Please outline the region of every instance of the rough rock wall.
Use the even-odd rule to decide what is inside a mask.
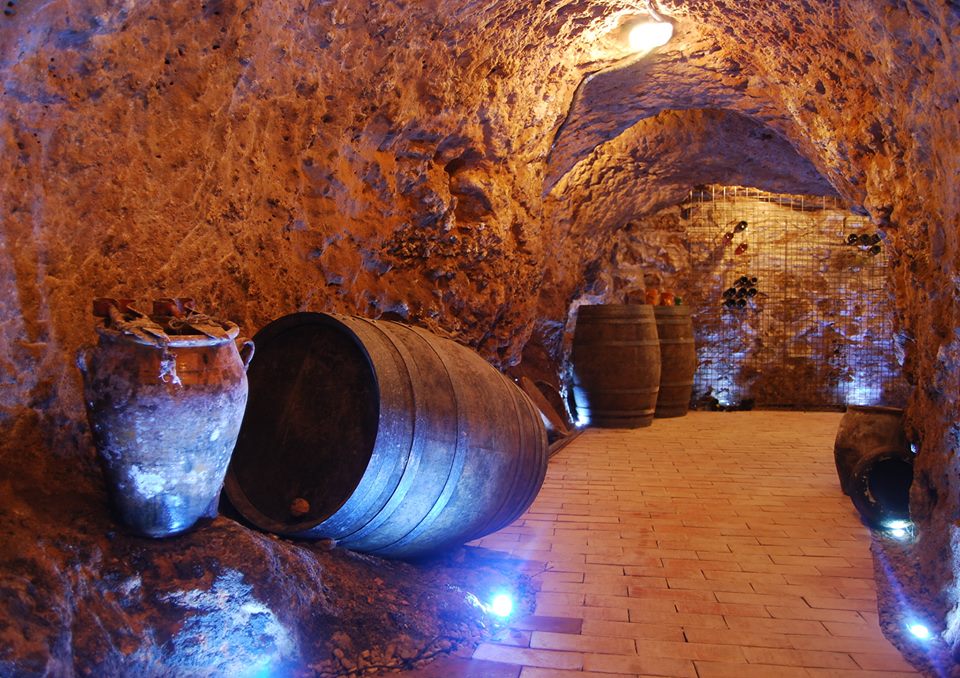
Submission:
[[[500,364],[513,362],[535,322],[545,335],[562,307],[585,289],[592,272],[577,255],[605,238],[614,221],[588,224],[581,238],[569,215],[571,203],[620,204],[625,182],[561,182],[604,160],[592,150],[634,126],[651,127],[655,140],[684,139],[682,110],[720,108],[748,116],[796,149],[853,206],[863,206],[891,237],[901,330],[915,391],[909,415],[920,446],[913,500],[920,535],[917,560],[926,588],[907,594],[949,646],[960,648],[955,517],[960,511],[960,471],[956,461],[960,352],[957,291],[960,142],[957,83],[960,10],[952,0],[741,1],[665,0],[657,5],[678,23],[678,41],[643,60],[629,60],[603,36],[641,3],[579,0],[554,3],[445,1],[147,2],[15,0],[0,18],[0,220],[1,405],[7,419],[42,412],[46,431],[80,420],[78,379],[70,363],[74,348],[89,337],[86,305],[93,294],[155,296],[162,292],[191,294],[252,330],[275,315],[304,308],[396,314],[455,335]],[[701,155],[675,152],[635,175],[653,196],[636,204],[640,211],[681,198],[681,188],[657,178],[683,166],[693,181]],[[665,131],[649,121],[676,115]]]
[[[7,413],[23,405],[78,416],[77,379],[70,355],[89,336],[89,300],[94,295],[147,297],[187,294],[252,331],[278,315],[301,309],[345,311],[373,317],[387,312],[456,336],[499,364],[516,360],[532,319],[542,257],[540,227],[542,160],[583,69],[610,56],[591,37],[618,18],[618,4],[564,3],[554,8],[524,3],[386,2],[239,1],[122,3],[94,0],[81,2],[15,3],[0,21],[2,228],[0,267],[4,319],[1,405]]]

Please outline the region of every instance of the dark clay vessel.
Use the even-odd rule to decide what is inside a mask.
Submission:
[[[909,493],[913,472],[913,456],[903,428],[903,409],[874,406],[849,406],[841,421],[835,442],[834,457],[841,488],[849,496],[865,523],[876,528],[884,527],[889,521],[909,519]]]

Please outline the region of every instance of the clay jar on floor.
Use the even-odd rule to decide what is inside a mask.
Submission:
[[[157,345],[107,327],[97,327],[99,345],[82,350],[77,360],[84,380],[84,398],[93,437],[105,474],[109,492],[118,516],[130,531],[143,536],[162,537],[188,530],[203,515],[213,514],[243,416],[248,390],[245,366],[235,342],[239,330],[233,323],[223,322],[226,338],[218,339],[201,334],[171,335],[166,345]]]

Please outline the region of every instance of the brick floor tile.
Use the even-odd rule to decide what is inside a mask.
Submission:
[[[772,664],[785,666],[850,669],[860,668],[848,653],[805,650],[743,647],[743,651],[748,661],[753,664]]]
[[[904,672],[902,671],[872,671],[859,669],[853,670],[831,669],[811,668],[805,669],[811,678],[918,678],[919,674],[915,671]]]
[[[809,620],[843,622],[855,624],[865,624],[866,622],[862,616],[855,611],[849,610],[838,610],[811,608],[805,608],[797,606],[790,607],[766,606],[771,617],[781,619],[802,619]]]
[[[788,584],[787,577],[781,573],[746,572],[739,570],[736,571],[715,569],[705,563],[702,571],[705,579],[716,581],[730,581],[747,582],[751,584]]]
[[[546,591],[541,591],[536,594],[536,598],[537,604],[548,604],[557,605],[578,606],[583,605],[586,595],[582,593],[561,593]]]
[[[502,645],[509,645],[517,647],[530,647],[531,631],[519,630],[512,628],[506,628],[497,632],[490,638],[490,642]]]
[[[685,640],[684,630],[680,625],[632,623],[616,621],[594,620],[583,620],[583,633],[595,636],[606,636],[624,638],[632,638],[638,640],[659,640],[681,642]]]
[[[609,582],[590,583],[572,582],[544,582],[541,587],[541,591],[546,592],[569,593],[584,594],[587,598],[599,596],[627,596],[627,581],[621,577],[619,583]]]
[[[856,664],[861,668],[866,670],[887,671],[913,671],[914,669],[898,654],[891,652],[885,652],[881,653],[873,652],[858,653],[854,652],[851,655]]]
[[[642,656],[656,656],[695,660],[705,660],[725,662],[747,662],[743,649],[735,645],[707,643],[675,642],[652,640],[636,640],[637,653]]]
[[[584,658],[582,653],[511,647],[487,643],[483,643],[477,647],[473,655],[473,659],[478,659],[503,663],[549,668],[566,669],[578,669],[582,667]]]
[[[572,671],[553,669],[546,669],[531,667],[523,667],[520,673],[520,678],[635,678],[637,674],[601,673],[586,671]],[[450,678],[449,675],[444,678]]]
[[[781,595],[754,593],[741,593],[720,591],[715,594],[718,601],[731,603],[767,605],[792,606],[804,608],[809,607],[804,598],[800,595]]]
[[[612,608],[558,605],[542,604],[538,603],[535,610],[538,615],[577,618],[584,620],[629,621],[629,609],[621,608]]]
[[[752,593],[754,591],[749,582],[728,580],[729,579],[708,580],[704,578],[687,578],[671,577],[666,579],[668,588],[672,589],[687,590],[718,591]]]
[[[675,604],[678,612],[689,614],[714,615],[730,615],[735,616],[768,618],[772,616],[763,605],[749,604],[725,603],[701,601],[680,601]]]
[[[789,667],[773,665],[724,663],[704,661],[695,661],[698,678],[810,678],[807,669],[800,667]]]
[[[653,588],[646,586],[628,586],[628,595],[633,598],[657,599],[675,601],[685,600],[704,601],[713,601],[717,600],[713,591],[670,589],[666,587],[666,580],[663,588]]]
[[[787,635],[787,639],[790,647],[797,649],[856,653],[874,653],[878,656],[900,656],[894,647],[885,641],[879,643],[876,638],[827,637],[804,635]]]
[[[562,572],[544,571],[536,577],[541,583],[554,582],[576,582],[580,583],[585,581],[585,574],[581,572]]]
[[[831,635],[842,637],[865,638],[875,638],[879,640],[883,640],[882,634],[878,626],[867,624],[854,624],[839,622],[826,621],[822,623]]]
[[[728,625],[723,616],[719,615],[695,614],[688,614],[676,612],[669,612],[642,607],[630,607],[629,612],[629,618],[631,622],[640,623],[660,623],[675,626],[680,626],[685,629],[694,628],[727,629]]]
[[[410,678],[449,678],[454,675],[460,678],[516,678],[521,675],[522,666],[511,664],[453,656],[444,656],[421,668],[403,673]]]
[[[529,631],[547,631],[561,633],[570,633],[579,634],[581,631],[583,620],[578,618],[564,617],[556,617],[537,615],[526,615],[510,621],[510,628],[518,630]]]
[[[816,635],[823,636],[828,634],[825,625],[831,622],[822,623],[817,621],[777,619],[762,619],[747,617],[729,616],[725,618],[730,629],[737,631],[743,631],[757,633],[769,633],[803,635]]]
[[[646,656],[626,656],[595,654],[586,654],[584,658],[584,668],[589,671],[655,675],[682,678],[697,678],[696,670],[692,661],[662,657]]]
[[[742,630],[689,628],[684,630],[684,634],[688,642],[706,644],[725,644],[743,647],[767,647],[789,649],[794,648],[790,636],[773,633],[761,633],[747,632]],[[816,636],[806,636],[812,639]]]
[[[530,643],[531,648],[610,654],[624,654],[631,655],[636,653],[635,640],[628,638],[605,636],[578,635],[543,632],[533,632]]]

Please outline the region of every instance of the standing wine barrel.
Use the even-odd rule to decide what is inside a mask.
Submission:
[[[547,457],[546,435],[537,410],[521,390],[471,350],[423,330],[393,322],[315,313],[296,313],[276,320],[257,333],[258,350],[249,368],[250,398],[225,486],[228,499],[245,518],[261,529],[290,536],[337,539],[344,547],[389,557],[415,557],[456,545],[506,527],[531,504],[544,480]]]
[[[875,406],[849,406],[841,421],[835,442],[834,455],[841,488],[848,495],[864,522],[873,528],[881,528],[891,521],[909,520],[909,493],[913,477],[913,457],[903,426],[903,410],[898,408]]]
[[[655,416],[661,418],[684,416],[688,412],[697,364],[697,358],[689,306],[653,306],[659,339],[661,362],[661,372]]]
[[[579,417],[588,419],[592,426],[614,428],[636,428],[650,425],[654,416],[660,379],[660,350],[652,305],[612,305],[584,305],[579,307],[573,343],[573,390]]]

